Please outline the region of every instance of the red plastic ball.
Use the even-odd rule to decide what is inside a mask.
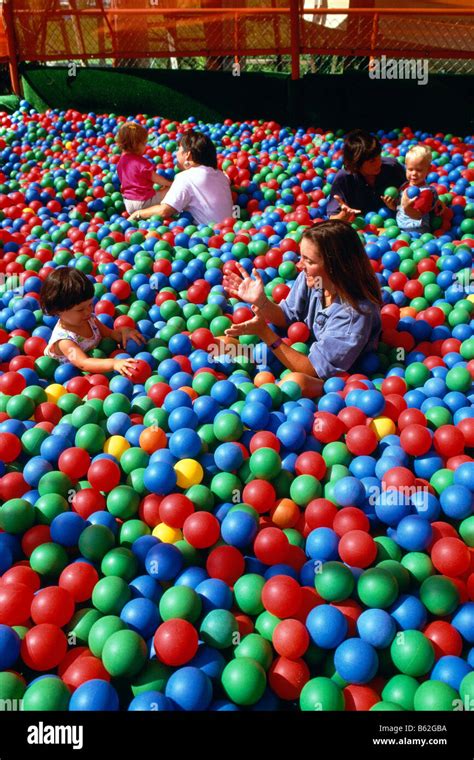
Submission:
[[[322,498],[318,498],[309,502],[305,510],[304,515],[308,527],[311,530],[322,527],[327,527],[331,528],[338,511],[337,507],[333,503],[326,499]]]
[[[30,486],[25,481],[21,472],[9,472],[0,479],[0,498],[4,501],[15,498],[21,498],[26,492],[30,490]]]
[[[54,668],[59,664],[66,654],[67,648],[67,641],[65,633],[56,625],[47,623],[43,623],[33,627],[26,633],[21,645],[21,656],[25,664],[30,668],[37,671],[46,671]]]
[[[177,667],[183,665],[191,660],[197,652],[199,640],[197,631],[193,625],[185,619],[175,618],[164,622],[157,629],[154,636],[154,646],[157,658],[166,665]]]
[[[295,472],[298,476],[300,475],[307,474],[311,475],[319,480],[323,479],[326,473],[327,467],[325,460],[319,453],[312,451],[304,452],[298,456],[295,462]]]
[[[271,511],[275,505],[276,497],[276,493],[272,484],[268,481],[259,479],[255,479],[246,484],[243,490],[242,495],[243,502],[250,505],[260,514]]]
[[[67,590],[76,603],[83,602],[91,598],[93,590],[99,579],[98,571],[89,563],[81,562],[75,562],[67,566],[62,572],[59,578],[59,586]]]
[[[404,427],[400,435],[400,445],[407,453],[413,456],[419,456],[428,452],[431,447],[432,441],[431,433],[427,427],[419,424],[410,424]]]
[[[73,480],[77,480],[86,474],[90,464],[91,459],[89,453],[84,449],[77,447],[72,447],[63,451],[60,455],[58,461],[58,469],[67,475]]]
[[[362,425],[366,425],[367,418],[363,411],[356,407],[348,406],[341,409],[337,416],[340,421],[342,422],[345,427],[346,431],[348,431],[356,426]]]
[[[72,506],[73,510],[86,519],[92,514],[97,511],[102,511],[106,509],[106,502],[104,496],[96,489],[86,488],[77,492],[74,496],[72,502]]]
[[[34,417],[36,422],[44,422],[42,421],[50,422],[57,426],[62,417],[62,411],[57,405],[52,402],[43,402],[37,406],[35,410]]]
[[[396,376],[391,376],[384,379],[381,386],[381,391],[383,395],[392,394],[397,394],[402,395],[407,392],[407,386],[405,381],[403,378]]]
[[[305,625],[297,619],[289,618],[278,623],[273,632],[272,642],[275,649],[278,654],[289,659],[294,660],[304,656],[310,642],[309,634]]]
[[[446,655],[460,656],[463,648],[463,641],[459,632],[448,622],[439,620],[435,620],[426,627],[423,632],[426,637],[430,640],[434,647],[436,660]]]
[[[346,507],[337,511],[332,524],[332,528],[336,533],[337,535],[342,536],[351,531],[361,531],[368,532],[370,528],[370,523],[368,517],[362,510],[355,507]]]
[[[474,448],[474,418],[464,418],[457,423],[457,428],[461,431],[463,435],[465,440],[465,444],[467,448]]]
[[[262,590],[262,603],[267,611],[280,618],[292,617],[297,611],[301,602],[301,588],[298,582],[289,576],[281,575],[276,575],[269,579],[265,584]]]
[[[21,542],[21,547],[25,556],[29,558],[35,549],[42,544],[51,542],[51,533],[49,525],[35,525],[24,533]]]
[[[32,588],[22,583],[14,582],[0,584],[0,624],[10,625],[8,626],[22,625],[27,621],[30,616],[30,610],[34,595]]]
[[[342,436],[345,431],[345,427],[342,421],[335,415],[328,412],[316,412],[313,427],[313,434],[316,439],[324,443],[328,443],[336,441]]]
[[[92,488],[108,493],[120,483],[121,475],[121,470],[115,461],[103,458],[92,462],[89,467],[87,473],[87,478]]]
[[[408,408],[400,414],[398,421],[398,425],[400,432],[406,427],[416,424],[426,427],[427,425],[427,421],[424,414],[418,409],[412,408]]]
[[[69,687],[72,692],[82,684],[93,679],[98,679],[109,682],[110,676],[100,659],[96,657],[84,654],[73,661],[61,675],[63,682]]]
[[[415,476],[409,469],[402,467],[394,467],[387,471],[383,476],[382,483],[385,490],[390,489],[409,488],[415,486]]]
[[[151,368],[149,364],[145,361],[140,359],[136,359],[136,364],[132,368],[130,372],[129,378],[133,383],[140,384],[144,384],[151,375]]]
[[[286,561],[289,551],[289,542],[287,537],[279,528],[273,527],[268,527],[261,530],[256,537],[254,543],[254,552],[257,559],[266,564],[271,565],[282,563]]]
[[[374,431],[369,427],[365,425],[358,425],[349,430],[346,435],[346,445],[349,451],[356,456],[365,455],[369,455],[377,449],[378,440]]]
[[[250,441],[249,448],[250,452],[253,453],[261,448],[271,448],[278,452],[280,451],[281,443],[275,434],[269,431],[259,431],[253,435]]]
[[[468,548],[464,542],[457,538],[453,537],[445,537],[437,541],[433,546],[431,552],[431,559],[436,569],[442,574],[449,576],[458,576],[462,575],[469,569],[471,561],[471,556]]]
[[[15,565],[4,573],[1,579],[3,584],[14,584],[18,583],[30,587],[35,592],[40,588],[41,582],[39,575],[28,565],[22,565],[18,564]]]
[[[21,452],[22,447],[19,438],[12,433],[6,432],[2,432],[0,435],[0,461],[7,463],[11,463],[17,459]]]
[[[141,502],[139,508],[139,519],[143,520],[148,526],[153,528],[162,521],[159,510],[162,498],[164,497],[153,494],[148,494]]]
[[[297,700],[304,686],[310,680],[310,673],[307,663],[302,659],[291,660],[285,657],[277,657],[273,662],[268,672],[268,679],[270,687],[279,698],[289,701]]]
[[[245,561],[241,552],[233,546],[219,546],[212,550],[209,554],[206,564],[206,570],[211,578],[218,578],[233,587],[237,579],[241,577],[245,570]]]
[[[0,392],[7,395],[15,395],[20,394],[26,387],[26,381],[23,376],[16,372],[9,371],[0,376]]]
[[[37,624],[46,623],[50,623],[61,628],[67,624],[74,613],[75,606],[73,597],[67,589],[56,586],[49,586],[37,592],[31,605],[31,619]]]
[[[310,330],[304,322],[296,322],[291,324],[287,331],[287,335],[291,343],[300,342],[306,342],[310,335]]]
[[[346,711],[360,711],[364,712],[369,711],[373,705],[381,701],[381,698],[377,692],[368,685],[350,684],[343,689]]]
[[[159,514],[161,521],[172,527],[181,529],[189,516],[193,514],[195,510],[193,502],[183,494],[169,494],[163,498],[159,506]]]
[[[340,540],[338,547],[338,552],[342,561],[351,566],[362,568],[368,568],[374,561],[377,554],[377,545],[372,537],[367,532],[360,530],[351,530],[343,535]]]
[[[200,549],[208,548],[217,542],[220,535],[220,526],[219,522],[215,516],[208,512],[200,511],[202,512],[196,512],[187,517],[183,525],[183,535],[186,541],[195,548]]]
[[[91,385],[88,377],[78,376],[79,377],[74,377],[69,380],[66,385],[67,391],[75,394],[82,398],[87,394],[91,387]]]
[[[434,434],[433,441],[435,450],[444,457],[452,457],[464,453],[465,439],[461,430],[453,425],[443,425],[436,430]]]

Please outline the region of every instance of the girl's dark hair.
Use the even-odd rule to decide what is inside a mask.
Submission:
[[[323,259],[325,269],[335,287],[341,301],[347,302],[360,313],[360,300],[366,299],[378,305],[382,306],[382,299],[380,286],[367,256],[360,238],[356,231],[348,223],[338,220],[330,220],[315,225],[304,232],[302,238],[311,242],[316,246]]]
[[[209,137],[199,132],[191,130],[183,134],[180,140],[180,144],[185,152],[191,152],[192,160],[197,164],[217,169],[217,157],[215,145]]]
[[[345,136],[343,151],[343,158],[344,168],[348,171],[353,173],[357,172],[365,161],[371,160],[381,154],[381,146],[377,137],[362,129],[354,129]]]
[[[40,302],[42,310],[48,314],[53,315],[69,309],[93,298],[95,294],[93,283],[87,277],[84,273],[79,270],[65,266],[53,270],[46,278],[42,286],[40,293]]]

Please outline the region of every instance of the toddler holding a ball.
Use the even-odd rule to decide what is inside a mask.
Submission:
[[[426,180],[430,170],[432,159],[431,149],[425,145],[416,145],[409,149],[405,157],[406,176],[407,181],[400,189],[400,203],[397,209],[396,221],[399,228],[402,232],[415,232],[422,233],[431,232],[432,224],[431,216],[433,212],[439,217],[443,210],[443,204],[439,201],[436,189],[428,184]]]
[[[94,284],[79,270],[64,266],[53,270],[44,281],[40,294],[41,307],[45,313],[59,317],[45,350],[45,355],[55,359],[61,363],[69,362],[81,370],[92,373],[102,373],[114,371],[131,378],[138,361],[131,358],[91,358],[86,353],[97,347],[103,338],[111,338],[124,347],[129,339],[142,343],[146,341],[137,330],[131,328],[111,329],[99,321],[93,314]]]

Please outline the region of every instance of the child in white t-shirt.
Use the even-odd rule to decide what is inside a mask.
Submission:
[[[137,211],[130,216],[132,220],[147,219],[156,214],[165,218],[184,211],[189,211],[196,222],[204,224],[219,223],[232,216],[233,204],[230,182],[227,176],[217,168],[217,158],[215,146],[207,136],[190,130],[182,136],[176,156],[178,167],[184,170],[177,174],[172,184],[161,203]]]

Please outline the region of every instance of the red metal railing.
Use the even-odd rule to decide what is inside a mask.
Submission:
[[[208,60],[226,57],[259,56],[291,56],[291,78],[300,78],[300,55],[318,55],[408,58],[465,59],[473,58],[474,8],[441,9],[353,8],[325,9],[305,8],[302,0],[262,0],[259,7],[221,7],[227,0],[193,0],[207,7],[179,8],[179,3],[187,0],[13,0],[3,2],[4,37],[0,36],[0,58],[9,62],[13,91],[19,93],[18,63],[28,61],[155,59],[204,57]],[[124,2],[133,2],[133,7],[123,7]]]

